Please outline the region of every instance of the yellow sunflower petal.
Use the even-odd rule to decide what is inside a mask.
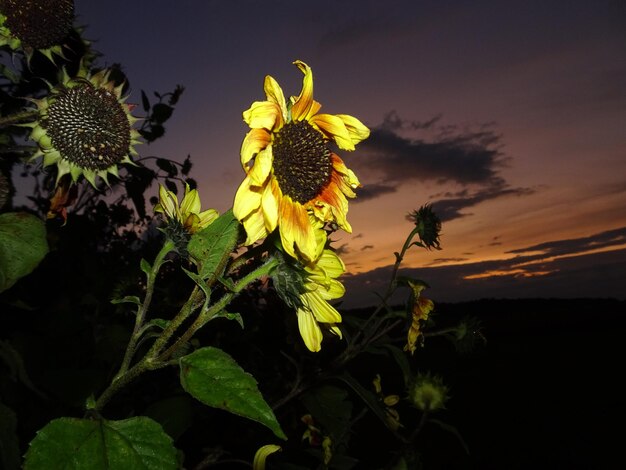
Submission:
[[[272,147],[270,145],[257,154],[253,165],[249,172],[249,175],[253,184],[260,186],[264,183],[269,175],[272,168],[273,157],[272,156]]]
[[[351,151],[355,150],[355,147],[349,132],[342,119],[336,116],[328,114],[317,114],[308,120],[310,122],[318,127],[322,133],[326,135],[329,139],[333,139],[341,149]]]
[[[196,189],[192,190],[189,190],[189,186],[187,183],[185,191],[185,194],[181,203],[180,208],[182,214],[196,213],[200,212],[201,207],[201,203],[198,191]]]
[[[280,198],[280,190],[275,180],[271,180],[266,186],[262,196],[262,207],[265,219],[265,224],[267,231],[271,233],[276,227],[278,223],[278,210],[279,206],[278,202]]]
[[[278,120],[281,125],[282,123],[282,112],[280,107],[275,103],[268,101],[257,101],[252,104],[250,108],[243,113],[243,120],[253,129],[258,129],[262,128],[268,130],[273,130]]]
[[[297,311],[298,325],[301,336],[303,339],[305,344],[310,351],[317,352],[321,350],[321,342],[323,338],[321,330],[312,313],[305,309],[298,309]]]
[[[343,122],[350,135],[353,144],[357,144],[362,141],[369,137],[370,131],[360,120],[352,116],[348,115],[341,114],[337,114],[336,117],[340,118]]]
[[[330,326],[329,330],[341,339],[342,339],[342,333],[338,326],[332,325],[334,326]]]
[[[291,117],[293,121],[307,120],[311,116],[310,112],[313,105],[313,77],[311,69],[307,64],[297,59],[293,64],[295,65],[304,73],[303,84],[301,92],[293,104],[291,111]]]
[[[247,176],[246,177],[241,184],[236,193],[233,206],[233,214],[240,221],[247,217],[250,213],[256,210],[260,207],[261,203],[262,192],[258,186],[251,186],[251,177]]]
[[[277,123],[277,127],[281,127],[283,123],[287,120],[288,116],[285,98],[282,89],[275,79],[271,76],[267,75],[264,82],[264,90],[269,101],[275,103],[279,108],[281,112],[281,121]]]
[[[261,239],[266,237],[268,233],[265,227],[265,223],[263,213],[260,209],[253,212],[247,217],[242,222],[247,235],[247,238],[245,242],[245,246],[250,245]]]
[[[279,204],[280,233],[282,245],[286,252],[294,258],[298,258],[296,251],[296,247],[305,260],[310,261],[314,259],[317,250],[315,233],[309,222],[309,218],[306,210],[301,204],[292,201],[289,196],[283,196]]]
[[[306,306],[312,311],[316,320],[321,323],[341,323],[342,318],[335,308],[333,307],[321,297],[317,291],[313,292],[306,292],[301,295],[301,298]]]
[[[249,162],[258,152],[267,147],[271,139],[271,137],[268,131],[264,129],[251,129],[246,135],[242,144],[241,151],[240,151],[242,167],[247,171],[247,166]]]

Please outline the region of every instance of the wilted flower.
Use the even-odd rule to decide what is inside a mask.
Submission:
[[[247,234],[246,244],[252,244],[278,228],[284,249],[292,257],[312,261],[317,251],[315,231],[311,221],[311,216],[323,223],[335,223],[344,230],[352,232],[346,218],[348,207],[347,197],[355,197],[354,189],[361,185],[355,175],[327,145],[332,139],[340,149],[352,151],[357,143],[368,137],[369,131],[358,119],[347,115],[317,114],[322,106],[313,99],[313,75],[310,67],[300,60],[293,63],[305,74],[300,95],[286,100],[278,83],[270,76],[266,76],[264,88],[268,100],[256,102],[242,115],[251,129],[244,139],[241,150],[241,163],[247,174],[235,197],[233,212],[243,224]]]
[[[131,126],[138,120],[130,114],[130,108],[121,96],[123,84],[116,87],[113,81],[109,80],[110,70],[103,70],[91,76],[82,68],[77,77],[71,79],[63,70],[63,76],[60,84],[52,89],[47,97],[35,101],[40,114],[36,122],[23,125],[33,128],[29,137],[38,143],[39,149],[30,160],[43,157],[43,166],[57,165],[57,182],[64,174],[70,174],[74,183],[82,174],[94,187],[98,176],[107,181],[108,173],[118,177],[118,164],[131,163],[130,155],[136,155],[133,145],[138,144],[139,133]]]
[[[428,286],[421,281],[407,280],[407,283],[411,289],[411,294],[409,303],[411,315],[411,323],[407,335],[407,343],[404,348],[405,351],[410,351],[412,355],[416,349],[416,345],[418,338],[422,335],[420,322],[427,320],[430,313],[434,308],[434,304],[432,300],[422,297],[421,292]]]
[[[441,229],[441,222],[438,216],[433,211],[431,205],[424,205],[418,210],[412,212],[408,217],[416,226],[418,235],[423,246],[428,249],[434,248],[440,250],[440,244],[439,237]]]

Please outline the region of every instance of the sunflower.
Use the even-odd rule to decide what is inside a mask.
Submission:
[[[286,252],[293,257],[312,261],[317,250],[315,233],[309,215],[324,223],[335,223],[347,232],[352,232],[346,217],[349,206],[346,197],[355,197],[354,189],[361,185],[356,176],[329,147],[331,140],[342,150],[353,151],[356,144],[369,136],[369,130],[356,118],[346,115],[317,114],[322,105],[313,100],[313,78],[311,68],[301,61],[293,62],[304,75],[302,89],[299,95],[287,101],[279,84],[270,76],[266,76],[264,85],[267,101],[254,102],[242,116],[251,129],[243,141],[241,151],[241,163],[247,174],[236,194],[233,209],[235,216],[242,222],[247,233],[246,244],[251,244],[272,232],[278,227],[282,244]]]
[[[330,331],[341,338],[342,334],[336,324],[341,323],[342,317],[334,307],[329,304],[328,300],[337,299],[344,295],[345,289],[342,283],[335,279],[345,272],[344,264],[338,255],[329,249],[324,249],[316,262],[304,266],[305,276],[304,274],[303,290],[300,294],[300,305],[296,311],[300,333],[308,349],[314,352],[320,351],[323,337],[320,324],[326,324]]]
[[[184,197],[179,205],[177,195],[160,184],[159,191],[159,203],[154,207],[154,211],[163,214],[168,219],[180,224],[188,233],[193,234],[205,228],[213,222],[219,215],[215,209],[209,209],[201,212],[201,203],[198,191],[195,189],[191,190],[189,185],[186,184]]]
[[[130,114],[130,108],[121,96],[123,84],[116,87],[113,81],[109,81],[110,70],[105,69],[92,76],[82,69],[77,77],[69,78],[64,70],[61,83],[52,89],[47,97],[35,101],[39,112],[37,121],[23,125],[33,128],[29,137],[38,143],[39,149],[30,159],[33,160],[43,156],[43,166],[57,165],[57,183],[64,174],[70,174],[74,183],[82,174],[94,187],[98,176],[107,182],[108,174],[118,176],[118,164],[131,163],[130,155],[136,155],[133,145],[138,144],[139,133],[131,127],[138,120]]]
[[[52,54],[62,55],[62,47],[72,29],[74,18],[74,0],[0,0],[0,46],[7,45],[13,50],[22,49],[30,60],[34,51],[39,50],[52,61]]]

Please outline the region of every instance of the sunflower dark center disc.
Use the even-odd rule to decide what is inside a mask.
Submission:
[[[305,121],[287,123],[277,134],[273,146],[273,170],[283,194],[290,196],[294,201],[304,204],[320,194],[321,190],[329,183],[332,169],[332,164],[330,156],[330,152],[322,135]]]
[[[86,82],[70,88],[66,88],[57,95],[53,103],[49,106],[44,126],[51,139],[54,148],[60,152],[62,157],[79,167],[97,171],[104,170],[122,161],[129,151],[131,141],[130,124],[126,113],[114,94],[106,89],[96,88]]]
[[[6,16],[5,26],[11,31],[12,35],[21,40],[24,45],[37,49],[45,49],[62,44],[71,29],[74,18],[74,0],[0,0],[0,12]]]

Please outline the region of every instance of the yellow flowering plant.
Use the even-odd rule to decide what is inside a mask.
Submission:
[[[234,193],[232,210],[218,211],[203,205],[196,181],[189,177],[192,162],[140,156],[136,144],[158,139],[183,89],[160,95],[154,105],[142,91],[143,118],[128,101],[127,80],[116,68],[97,68],[93,62],[97,54],[89,48],[74,64],[65,64],[27,100],[16,99],[1,110],[0,129],[15,129],[0,135],[9,155],[25,136],[34,144],[20,157],[36,180],[35,210],[41,217],[8,209],[13,190],[7,172],[0,172],[0,290],[4,304],[16,311],[23,307],[42,313],[37,327],[49,333],[38,339],[45,351],[75,348],[93,338],[85,350],[41,355],[68,363],[52,365],[31,382],[25,369],[14,374],[31,393],[42,398],[40,429],[24,427],[23,463],[12,439],[0,460],[8,469],[89,468],[197,468],[244,460],[257,469],[294,463],[302,468],[346,468],[369,458],[371,437],[384,433],[392,440],[385,465],[414,457],[419,434],[445,404],[448,390],[441,379],[419,372],[416,361],[428,337],[469,338],[478,328],[470,322],[440,330],[434,328],[435,303],[422,295],[427,283],[399,276],[400,266],[409,248],[439,249],[440,221],[428,205],[408,215],[414,226],[395,259],[388,288],[377,306],[364,314],[340,310],[347,268],[331,237],[338,230],[353,231],[348,219],[349,201],[357,196],[361,182],[338,153],[353,152],[371,131],[354,115],[321,113],[321,104],[313,98],[313,69],[300,59],[293,62],[303,81],[299,93],[288,98],[272,75],[263,81],[264,100],[254,101],[241,115],[249,129],[242,139],[239,158],[242,181]],[[20,56],[27,71],[34,53],[42,52],[53,64],[62,54],[73,19],[73,1],[57,1],[52,12],[43,1],[0,1],[0,47]],[[3,334],[0,338],[0,362],[17,356],[8,369],[22,368],[17,350]],[[0,431],[17,433],[13,410],[7,407],[0,387],[0,417],[8,417]],[[397,369],[395,374],[385,372],[385,387],[406,392],[386,396],[372,366]],[[52,14],[50,21],[59,20],[49,32],[33,31],[41,12]],[[45,376],[67,377],[72,366],[79,368],[76,381],[45,383]],[[11,393],[6,401],[22,413],[32,404]],[[407,305],[392,306],[403,287],[408,287]],[[151,211],[146,211],[146,194],[158,184]],[[64,392],[67,399],[48,412],[48,402]],[[26,82],[15,70],[13,93]],[[357,436],[361,420],[370,424],[362,440]],[[207,443],[194,440],[208,429]],[[58,328],[74,325],[65,336]],[[356,447],[363,455],[350,455]]]

